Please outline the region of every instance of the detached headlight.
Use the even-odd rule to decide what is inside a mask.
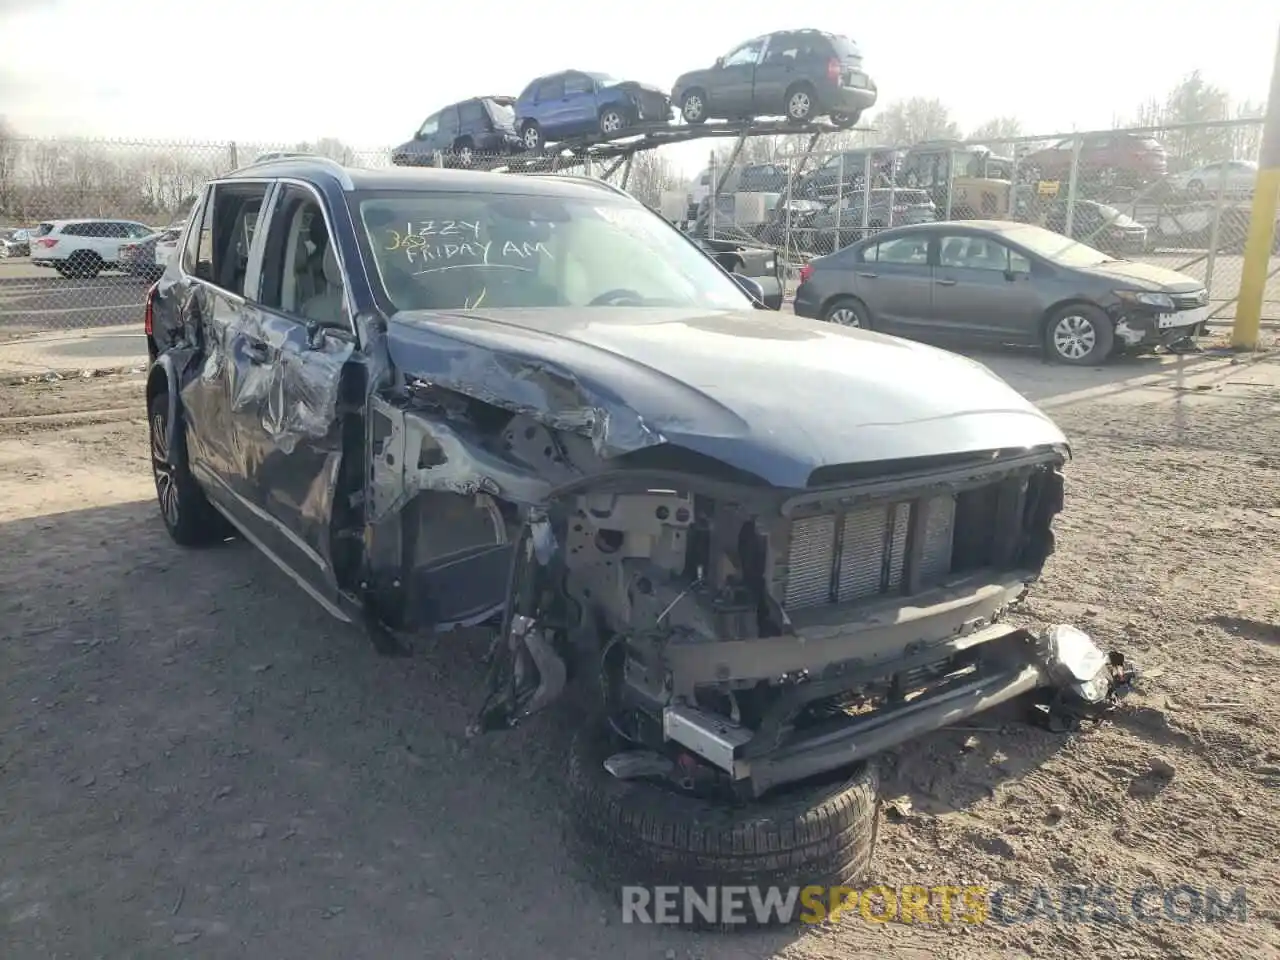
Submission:
[[[1068,689],[1086,703],[1098,703],[1107,698],[1111,688],[1110,664],[1107,656],[1086,633],[1071,625],[1061,624],[1049,628],[1041,635],[1041,655],[1052,679],[1061,687]]]
[[[1124,302],[1137,305],[1143,305],[1172,311],[1175,307],[1169,294],[1127,290],[1114,291],[1116,296]]]

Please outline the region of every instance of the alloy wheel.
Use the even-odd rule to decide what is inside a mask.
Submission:
[[[624,122],[622,116],[615,110],[609,110],[601,117],[600,124],[602,133],[607,134],[614,134],[620,131],[624,126]]]
[[[539,135],[536,128],[530,127],[524,131],[524,144],[527,150],[534,150],[538,148]]]
[[[153,469],[158,498],[162,513],[167,523],[172,527],[178,524],[178,493],[173,466],[170,462],[165,417],[158,413],[151,418],[151,453]]]
[[[811,98],[807,92],[802,90],[794,92],[788,104],[788,113],[791,118],[799,120],[804,119],[808,117],[812,108]]]
[[[840,307],[832,311],[829,318],[830,322],[840,325],[852,327],[861,327],[860,319],[856,311],[849,307]]]
[[[701,98],[695,94],[685,97],[682,112],[686,120],[695,121],[701,118],[703,111],[703,104]]]
[[[1097,332],[1089,319],[1081,315],[1073,314],[1062,317],[1055,326],[1052,335],[1054,348],[1059,355],[1066,359],[1076,361],[1082,360],[1092,352],[1097,342]]]

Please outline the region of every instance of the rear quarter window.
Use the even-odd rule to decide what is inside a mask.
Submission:
[[[833,53],[842,58],[861,58],[860,50],[856,44],[849,38],[843,35],[828,35],[826,39]]]
[[[29,234],[33,237],[42,237],[54,232],[54,226],[50,223],[41,223]]]

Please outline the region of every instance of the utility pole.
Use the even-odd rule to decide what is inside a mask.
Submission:
[[[1257,349],[1268,269],[1276,226],[1278,198],[1280,194],[1280,34],[1279,32],[1263,130],[1262,144],[1258,161],[1259,166],[1253,197],[1249,230],[1244,255],[1235,321],[1232,333],[1232,346],[1241,349]]]

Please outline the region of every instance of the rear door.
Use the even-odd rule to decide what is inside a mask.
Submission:
[[[248,277],[243,322],[238,325],[232,354],[241,387],[231,417],[237,458],[244,466],[260,543],[322,602],[336,605],[337,591],[331,524],[335,510],[335,493],[341,475],[343,439],[339,416],[341,382],[355,341],[342,261],[321,195],[309,187],[283,183],[274,193]]]
[[[1036,342],[1038,324],[1043,308],[1030,279],[1031,262],[991,236],[959,233],[940,235],[937,249],[930,327],[941,336],[1008,342]]]
[[[753,113],[762,115],[779,114],[785,112],[785,95],[788,88],[804,76],[808,44],[803,34],[785,32],[774,34],[767,38],[759,65],[755,68],[752,107]]]
[[[597,117],[598,109],[595,80],[583,73],[569,72],[564,75],[564,97],[560,125],[567,134],[580,134],[594,132],[597,128]]]
[[[439,113],[439,125],[437,133],[437,141],[440,145],[439,149],[446,151],[451,150],[459,135],[459,127],[458,114],[456,106],[450,106]]]
[[[876,329],[912,336],[928,326],[932,309],[933,287],[929,253],[931,239],[929,233],[922,231],[902,234],[863,248],[859,256],[851,258],[849,269],[852,273],[853,288],[869,309]]]

